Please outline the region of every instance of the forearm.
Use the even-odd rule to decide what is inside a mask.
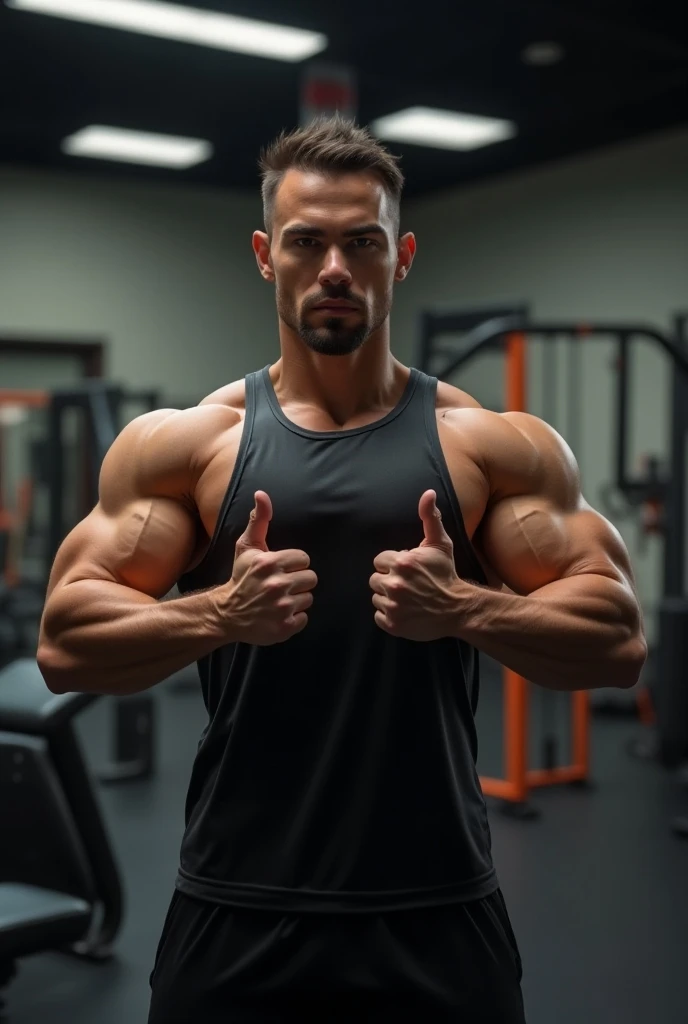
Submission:
[[[555,582],[525,596],[468,585],[460,587],[457,611],[451,634],[458,636],[530,681],[551,689],[578,690],[605,687],[629,687],[635,684],[647,655],[640,614],[634,595],[620,583],[606,577],[588,574],[570,577]]]
[[[158,683],[229,641],[227,626],[218,613],[217,594],[212,590],[169,601],[161,601],[121,585],[107,581],[83,580],[63,586],[48,600],[44,614],[37,658],[47,684],[55,692],[91,692],[120,695],[140,692]]]

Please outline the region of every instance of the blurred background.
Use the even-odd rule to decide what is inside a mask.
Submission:
[[[685,453],[688,405],[688,29],[681,5],[560,0],[349,4],[223,0],[153,3],[134,0],[3,0],[0,7],[0,661],[0,819],[0,978],[10,1021],[106,1024],[146,1020],[148,975],[174,880],[189,770],[206,717],[193,668],[137,699],[47,699],[35,671],[35,643],[47,576],[58,542],[94,504],[99,463],[119,428],[147,408],[192,406],[209,392],[280,357],[274,297],[257,272],[249,240],[262,221],[257,160],[260,149],[281,131],[337,110],[370,127],[400,158],[406,181],[401,228],[417,234],[418,254],[410,277],[396,290],[391,345],[397,358],[464,388],[491,410],[522,407],[545,418],[565,436],[579,461],[585,497],[619,527],[632,557],[652,651],[639,687],[572,696],[532,690],[485,659],[479,767],[490,802],[496,861],[523,954],[529,1022],[684,1022],[688,990],[684,975],[688,878],[686,831],[688,740]],[[503,712],[507,693],[522,711],[516,720]],[[527,751],[527,771],[518,768],[515,748]],[[53,801],[45,817],[26,811]]]

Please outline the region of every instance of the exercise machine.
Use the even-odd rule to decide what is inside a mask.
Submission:
[[[673,331],[667,333],[647,324],[586,322],[540,322],[531,320],[526,305],[486,310],[462,311],[422,311],[420,318],[420,335],[417,366],[445,381],[481,353],[489,350],[503,352],[506,359],[506,408],[526,411],[525,346],[527,338],[539,338],[546,342],[562,337],[573,344],[585,339],[609,337],[617,343],[615,486],[630,504],[660,508],[664,549],[664,595],[659,608],[659,635],[656,682],[657,758],[669,768],[688,760],[688,690],[684,676],[687,651],[683,650],[684,637],[688,636],[688,601],[685,595],[686,519],[685,486],[686,433],[688,429],[688,345],[686,341],[687,316],[677,316]],[[550,743],[544,751],[545,768],[531,773],[527,768],[527,682],[505,669],[505,751],[506,779],[483,781],[485,793],[501,798],[509,809],[527,814],[527,793],[532,786],[587,781],[587,747],[589,702],[586,690],[572,695],[573,764],[563,767],[551,767],[555,753]],[[628,449],[630,406],[630,345],[634,338],[643,338],[662,348],[672,361],[673,377],[670,472],[662,475],[655,464],[641,477],[628,471]]]
[[[131,391],[110,382],[91,380],[74,387],[57,390],[52,393],[48,409],[48,429],[45,457],[48,475],[49,517],[46,574],[51,566],[61,542],[75,523],[70,520],[65,498],[67,431],[68,419],[76,413],[81,419],[82,433],[86,446],[87,470],[83,484],[85,507],[80,510],[78,519],[96,505],[98,498],[98,480],[103,459],[124,424],[125,406],[135,406],[138,412],[148,412],[160,407],[160,396],[156,390]],[[155,765],[155,717],[156,697],[149,692],[130,696],[114,698],[113,738],[113,754],[110,763],[99,772],[99,781],[109,784],[148,779],[153,774]]]
[[[33,524],[35,480],[33,462],[33,441],[37,432],[44,428],[43,420],[48,401],[47,392],[31,390],[0,389],[0,666],[35,649],[36,631],[43,603],[44,584],[41,573],[32,573],[32,558],[26,558],[27,549],[32,543],[31,529]],[[30,451],[30,457],[17,460],[18,449]]]
[[[15,976],[17,960],[47,950],[61,950],[91,961],[107,960],[112,954],[112,944],[122,926],[123,896],[120,875],[92,782],[73,725],[73,717],[98,698],[93,694],[74,693],[54,695],[47,688],[34,659],[19,659],[0,671],[0,806],[3,840],[0,844],[0,1011],[2,989]]]

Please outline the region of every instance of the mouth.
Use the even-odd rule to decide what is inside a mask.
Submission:
[[[335,314],[345,315],[345,314],[357,311],[357,307],[350,304],[334,301],[321,303],[313,307],[314,310]]]

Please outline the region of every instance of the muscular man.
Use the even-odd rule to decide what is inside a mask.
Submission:
[[[524,1021],[519,953],[491,858],[489,821],[476,769],[477,649],[485,652],[535,683],[558,690],[635,685],[647,652],[628,554],[616,530],[582,499],[575,459],[555,430],[528,414],[492,414],[463,392],[398,362],[389,349],[393,286],[409,273],[417,246],[413,234],[399,232],[402,177],[395,159],[365,131],[336,118],[280,137],[262,157],[265,228],[252,238],[260,274],[276,288],[281,359],[211,394],[196,409],[147,413],[122,430],[103,463],[98,506],[66,538],[55,560],[42,626],[38,661],[50,690],[130,694],[153,686],[197,659],[208,715],[190,780],[180,868],[151,978],[150,1024],[212,1022],[455,1021],[464,1024],[516,1024]],[[182,597],[162,602],[176,582]]]

